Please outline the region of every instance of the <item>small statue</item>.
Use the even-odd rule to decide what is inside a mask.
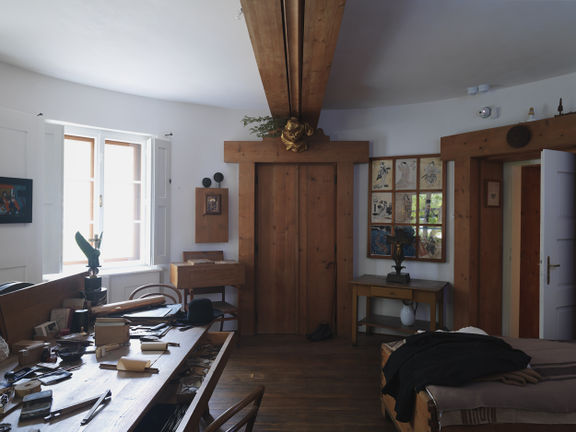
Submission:
[[[290,150],[294,152],[301,152],[307,150],[307,144],[303,141],[304,137],[313,135],[314,131],[312,127],[308,124],[300,121],[295,117],[291,117],[286,123],[282,131],[281,138],[286,147],[286,150]]]
[[[85,279],[85,288],[88,290],[99,290],[101,286],[101,279],[97,276],[99,272],[100,262],[99,264],[100,249],[103,233],[101,233],[99,237],[96,233],[94,239],[89,239],[94,243],[94,247],[84,238],[80,232],[76,232],[75,239],[78,245],[88,260],[89,274],[88,278]]]
[[[562,98],[559,99],[559,104],[557,108],[558,112],[558,115],[561,116],[563,112],[563,109]]]
[[[413,240],[413,236],[405,230],[396,230],[395,236],[387,236],[389,242],[393,245],[392,252],[392,257],[395,263],[394,267],[395,272],[388,273],[386,280],[389,282],[406,283],[410,282],[410,277],[409,273],[402,273],[401,270],[407,267],[401,265],[405,258],[403,248],[407,245],[411,244]]]

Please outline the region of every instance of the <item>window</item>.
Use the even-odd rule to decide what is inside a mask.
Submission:
[[[66,128],[64,137],[63,192],[63,229],[62,260],[64,266],[83,264],[87,261],[73,238],[77,230],[87,239],[93,239],[102,233],[101,263],[121,265],[150,263],[149,245],[150,231],[148,201],[148,173],[146,156],[147,142],[146,137],[96,130],[73,128]]]

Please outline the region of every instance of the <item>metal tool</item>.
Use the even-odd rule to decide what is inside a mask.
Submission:
[[[98,396],[87,399],[80,402],[69,405],[57,410],[51,411],[51,413],[44,417],[44,421],[49,422],[58,419],[63,416],[69,413],[91,406],[97,401],[99,400],[102,395],[98,395]],[[111,394],[103,401],[108,402],[111,398]],[[110,392],[108,390],[105,394]]]
[[[108,390],[102,394],[94,404],[92,408],[88,414],[82,419],[81,424],[82,425],[84,425],[91,421],[94,416],[96,415],[97,411],[107,398],[110,399],[111,397],[111,392],[112,391]]]

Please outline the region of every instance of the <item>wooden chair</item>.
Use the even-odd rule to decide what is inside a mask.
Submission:
[[[264,386],[260,386],[253,391],[240,401],[231,407],[215,419],[210,422],[204,429],[200,428],[202,432],[223,432],[222,426],[236,415],[242,413],[241,417],[234,422],[225,432],[235,432],[241,430],[241,428],[245,426],[244,432],[252,432],[258,412],[265,390]],[[250,404],[251,406],[247,408]]]
[[[218,286],[214,287],[193,288],[195,289],[191,290],[191,299],[197,294],[220,294],[220,300],[213,302],[213,308],[220,311],[225,315],[219,319],[220,323],[220,331],[223,331],[224,321],[238,321],[239,319],[238,308],[226,301],[226,286]],[[192,259],[209,259],[215,261],[223,261],[223,251],[183,251],[183,261],[186,262]]]
[[[152,283],[140,286],[133,290],[129,296],[129,300],[148,297],[156,295],[162,295],[172,300],[173,304],[182,304],[182,293],[175,286],[171,284],[157,283]],[[155,290],[148,291],[141,295],[137,296],[136,295],[141,292],[149,289],[153,289]],[[163,290],[159,291],[161,287]]]

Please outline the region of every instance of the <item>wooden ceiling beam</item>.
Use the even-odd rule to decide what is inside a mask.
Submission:
[[[330,71],[346,1],[342,0],[307,0],[305,4],[302,73],[301,119],[307,122],[316,129],[322,106]]]
[[[284,36],[283,4],[282,0],[241,0],[242,9],[244,14],[253,49],[265,92],[272,117],[290,117],[290,110],[287,71]]]
[[[346,0],[241,0],[243,11],[272,117],[283,117],[294,116],[316,128],[323,102]]]

